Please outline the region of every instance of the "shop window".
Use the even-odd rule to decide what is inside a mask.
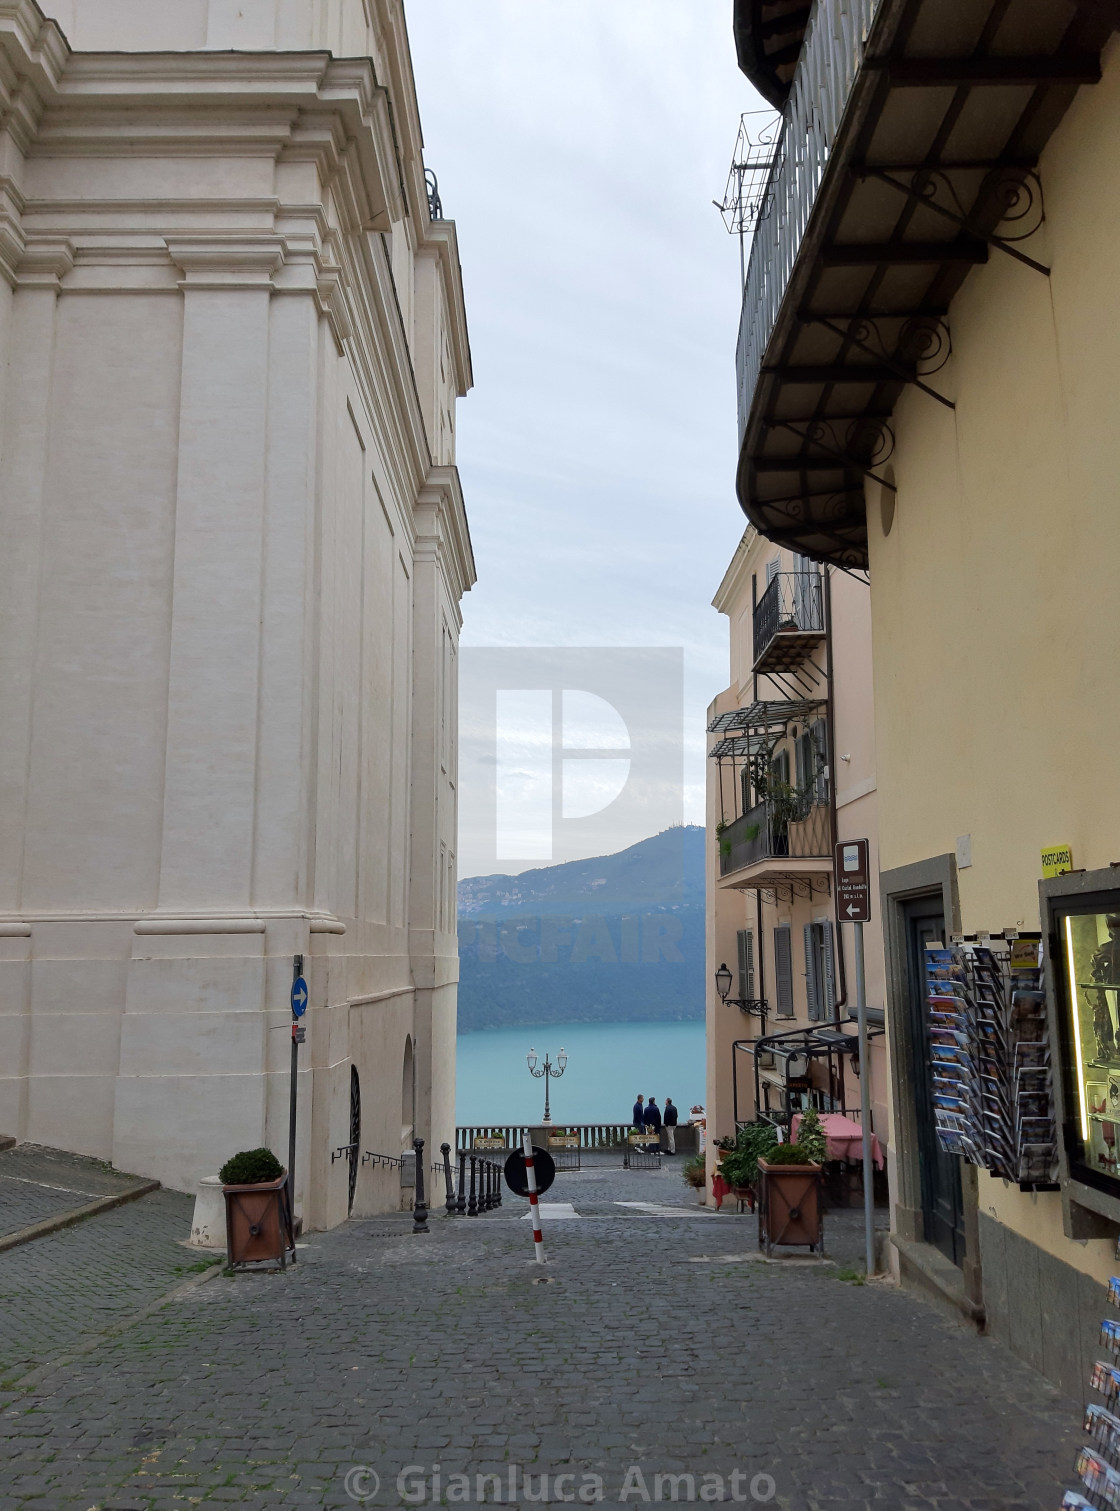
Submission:
[[[1064,913],[1055,920],[1058,949],[1057,972],[1061,987],[1062,1050],[1065,1085],[1066,1145],[1070,1155],[1071,1171],[1076,1177],[1120,1194],[1120,931],[1120,894],[1116,895],[1111,909]]]

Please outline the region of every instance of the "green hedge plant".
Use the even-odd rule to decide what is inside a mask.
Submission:
[[[765,1122],[757,1122],[740,1128],[733,1147],[721,1160],[720,1168],[724,1177],[733,1187],[741,1189],[753,1185],[758,1177],[758,1159],[760,1155],[769,1158],[771,1152],[777,1145],[777,1135],[773,1126]]]
[[[827,1142],[817,1109],[810,1109],[802,1115],[798,1128],[797,1143],[812,1161],[823,1164],[827,1157]]]
[[[223,1185],[249,1185],[275,1182],[283,1173],[283,1168],[271,1150],[265,1146],[256,1149],[237,1153],[224,1164],[219,1173]]]
[[[816,1162],[813,1157],[806,1149],[801,1142],[780,1144],[764,1155],[768,1163],[772,1165],[802,1165]]]

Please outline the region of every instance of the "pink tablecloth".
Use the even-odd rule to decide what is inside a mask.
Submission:
[[[826,1139],[827,1154],[829,1159],[849,1161],[859,1163],[862,1159],[862,1127],[859,1123],[838,1113],[820,1113],[820,1120]],[[873,1161],[877,1168],[883,1169],[884,1159],[878,1138],[872,1133],[871,1145]],[[792,1139],[796,1141],[802,1115],[796,1113],[791,1122]]]

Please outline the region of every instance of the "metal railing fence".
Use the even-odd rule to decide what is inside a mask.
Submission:
[[[766,193],[769,209],[754,233],[744,289],[736,359],[738,386],[740,443],[743,437],[763,359],[850,95],[863,59],[867,39],[883,0],[818,0],[807,27],[797,71],[783,113],[782,128]]]
[[[751,809],[725,828],[720,834],[720,872],[725,875],[762,860],[776,857],[809,858],[830,858],[831,852],[830,814],[827,804],[808,804],[797,810],[797,816],[791,816],[787,804],[777,804],[766,801]]]
[[[824,601],[822,576],[816,569],[791,573],[777,572],[767,587],[753,612],[753,642],[755,659],[759,659],[781,630],[805,633],[824,633]]]

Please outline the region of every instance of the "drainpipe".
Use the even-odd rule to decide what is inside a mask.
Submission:
[[[838,837],[836,794],[836,775],[838,759],[835,738],[833,635],[831,605],[831,570],[826,566],[823,572],[824,607],[826,642],[826,677],[827,681],[826,728],[828,748],[830,831],[833,855]],[[837,907],[835,877],[833,877],[832,891],[833,897],[835,951],[839,991],[834,1004],[833,1022],[838,1026],[841,1022],[841,1008],[847,1006],[847,988],[843,934]]]

